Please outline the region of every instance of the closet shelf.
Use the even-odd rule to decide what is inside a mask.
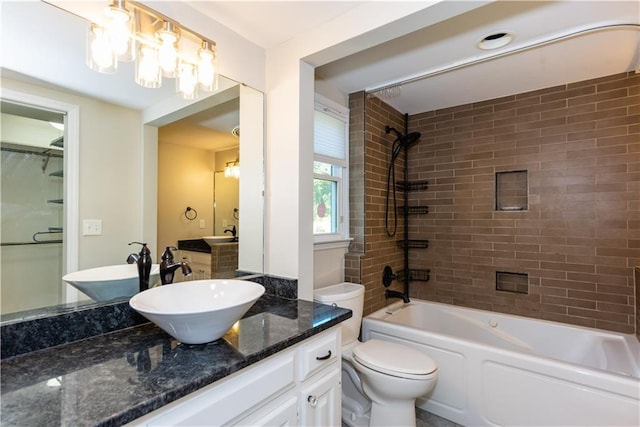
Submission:
[[[404,212],[407,214],[428,214],[429,210],[428,206],[400,206],[398,211]]]
[[[63,148],[64,148],[64,135],[53,140],[49,145],[54,147]]]
[[[410,191],[414,191],[427,190],[428,188],[428,181],[425,180],[421,181],[398,181],[396,184],[396,188],[400,190]]]

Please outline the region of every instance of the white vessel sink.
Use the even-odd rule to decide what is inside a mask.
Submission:
[[[200,344],[214,341],[223,336],[236,321],[240,319],[265,291],[262,285],[250,281],[238,280],[211,279],[191,281],[166,285],[144,291],[130,298],[130,306],[175,338],[185,344]]]
[[[62,277],[62,280],[71,285],[96,301],[101,302],[130,297],[139,292],[139,278],[137,264],[120,264],[83,270],[70,273]],[[151,287],[159,281],[159,264],[153,264],[151,270],[149,283]]]
[[[204,236],[203,238],[209,245],[213,245],[213,244],[230,242],[233,240],[233,236],[220,235],[222,236]]]

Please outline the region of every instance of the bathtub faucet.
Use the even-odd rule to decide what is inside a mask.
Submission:
[[[407,294],[398,291],[390,290],[386,289],[388,290],[385,290],[385,298],[401,298],[405,304],[410,302],[410,300]]]

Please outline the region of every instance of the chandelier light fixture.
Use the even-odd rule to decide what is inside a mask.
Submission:
[[[198,91],[215,92],[218,88],[218,75],[216,43],[182,27],[176,22],[138,3],[121,0],[115,0],[104,10],[103,19],[100,23],[90,23],[87,47],[87,64],[91,69],[103,73],[115,73],[118,68],[118,63],[135,61],[135,80],[137,84],[149,88],[157,88],[162,86],[164,78],[175,78],[176,93],[186,99],[197,99]]]

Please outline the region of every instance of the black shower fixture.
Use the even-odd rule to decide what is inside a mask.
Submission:
[[[400,154],[403,148],[409,148],[417,142],[419,141],[421,134],[418,132],[414,132],[406,134],[402,134],[394,128],[386,125],[384,129],[386,134],[389,134],[393,132],[396,136],[392,146],[392,155],[391,162],[393,163]]]

